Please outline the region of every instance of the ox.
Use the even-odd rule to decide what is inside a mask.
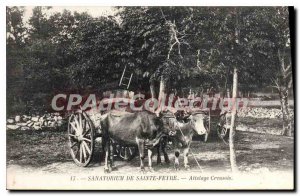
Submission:
[[[173,130],[170,133],[169,140],[172,141],[173,146],[175,149],[175,161],[174,166],[176,170],[179,168],[179,162],[180,148],[183,149],[184,163],[184,167],[189,170],[188,160],[188,156],[191,142],[194,135],[205,135],[206,140],[209,132],[208,127],[208,115],[203,112],[199,111],[197,112],[193,112],[188,116],[185,117],[184,120],[178,120],[173,113],[169,112],[162,113],[162,118],[163,124]],[[162,145],[163,145],[162,149],[166,162],[169,160],[165,150],[163,150],[165,141],[161,141]],[[160,156],[160,153],[157,154]]]
[[[101,123],[101,127],[103,134],[103,143],[105,154],[105,162],[104,171],[107,172],[111,171],[113,163],[113,157],[111,152],[113,152],[112,145],[110,145],[111,138],[118,143],[122,143],[127,145],[138,146],[140,158],[140,169],[144,172],[144,162],[145,154],[144,152],[147,146],[148,152],[149,170],[152,171],[152,158],[154,146],[155,146],[160,142],[161,138],[169,134],[161,128],[163,128],[162,122],[155,114],[145,111],[133,113],[125,113],[119,114],[114,111],[111,111],[106,114],[102,116]]]

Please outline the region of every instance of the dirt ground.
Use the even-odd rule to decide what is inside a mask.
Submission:
[[[17,170],[31,172],[62,173],[82,173],[103,171],[103,161],[100,165],[99,163],[100,151],[96,155],[96,162],[85,168],[80,168],[76,166],[71,158],[67,145],[66,133],[61,130],[52,130],[30,131],[7,131],[7,168],[15,171]],[[236,143],[237,163],[240,170],[244,172],[277,171],[289,171],[293,169],[294,157],[294,138],[261,133],[245,132],[238,131],[236,137]],[[229,152],[229,147],[225,144],[212,133],[210,140],[206,143],[199,141],[193,141],[191,147],[191,151],[196,157],[204,171],[218,171],[223,172],[230,171]],[[130,161],[126,161],[116,160],[116,173],[138,172],[139,163],[138,156]],[[160,165],[153,164],[155,172],[175,172],[173,166],[174,158],[172,149],[168,149],[171,162],[170,166],[164,163]],[[199,171],[197,164],[192,155],[189,155],[189,162],[191,167],[190,172]],[[181,155],[180,163],[182,168],[177,172],[186,172],[183,167],[183,159]],[[156,161],[156,155],[152,158]]]

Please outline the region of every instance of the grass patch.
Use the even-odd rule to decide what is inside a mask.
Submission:
[[[71,159],[69,153],[67,145],[67,141],[66,132],[59,130],[45,130],[39,131],[31,130],[23,131],[20,130],[16,131],[7,131],[7,162],[10,163],[22,165],[28,165],[41,166],[55,162],[59,161],[63,162]]]

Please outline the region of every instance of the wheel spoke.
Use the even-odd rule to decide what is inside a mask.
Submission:
[[[124,154],[122,153],[124,153],[124,149],[125,148],[121,147],[120,152],[120,157],[123,158],[124,158]]]
[[[90,128],[88,128],[83,134],[84,137],[87,133],[89,133]]]
[[[72,134],[69,134],[69,136],[76,138],[76,136]]]
[[[86,127],[86,123],[87,125],[86,120],[85,118],[83,121],[84,122],[83,124],[83,128],[85,131]]]
[[[86,138],[83,138],[84,141],[91,142],[91,140]]]
[[[77,131],[78,129],[78,133],[82,133],[82,131],[77,118],[79,116],[75,116],[74,120],[75,120],[76,127],[78,128]]]
[[[80,144],[79,148],[80,154],[80,159],[79,160],[81,164],[82,162],[82,146]]]
[[[77,128],[76,127],[73,122],[70,122],[71,125],[75,132],[78,133],[79,132]]]
[[[128,151],[127,149],[128,149],[126,146],[124,150],[124,155],[125,159],[128,159],[128,153],[127,155]]]
[[[84,161],[86,161],[86,156],[87,158],[85,147],[83,144],[84,143],[81,143],[82,151],[83,151]]]
[[[90,151],[89,147],[85,141],[81,142],[83,143],[83,145],[86,149],[89,154],[91,154],[91,149]]]
[[[82,123],[82,115],[83,114],[79,113],[79,123],[81,130],[83,128]]]
[[[75,155],[76,159],[79,159],[77,158],[80,153],[80,145],[78,145],[77,148]]]
[[[74,142],[70,147],[72,148],[77,145],[79,144],[76,142]]]

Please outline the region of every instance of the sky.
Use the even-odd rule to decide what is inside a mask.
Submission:
[[[72,13],[76,11],[79,12],[88,12],[91,16],[95,17],[112,15],[116,12],[115,8],[111,7],[94,7],[96,6],[90,7],[86,7],[80,6],[82,7],[76,6],[61,6],[57,7],[53,6],[50,10],[45,10],[45,13],[50,16],[52,14],[56,12],[61,12],[65,9],[66,9],[72,12]],[[35,7],[31,6],[27,6],[26,8],[25,6],[24,21],[26,23],[28,21],[32,14],[32,9]]]

